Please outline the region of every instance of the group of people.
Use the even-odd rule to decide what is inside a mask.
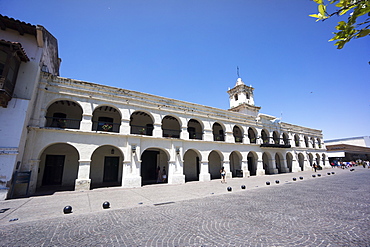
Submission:
[[[156,171],[157,175],[157,183],[164,182],[166,182],[167,176],[166,170],[164,166],[161,172],[161,170],[159,166],[158,166]]]
[[[333,167],[337,166],[343,168],[341,169],[350,168],[356,166],[363,166],[365,169],[366,167],[370,168],[370,161],[358,160],[354,161],[350,161],[346,162],[340,161],[339,162],[337,161],[331,162],[331,166]]]

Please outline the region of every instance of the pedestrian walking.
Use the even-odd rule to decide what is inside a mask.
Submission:
[[[221,170],[220,169],[221,176],[221,180],[222,178],[221,183],[226,183],[225,176],[226,176],[226,172],[223,166]]]
[[[162,182],[165,182],[167,178],[166,170],[164,166],[162,172]]]
[[[156,172],[157,179],[157,183],[158,183],[162,182],[162,178],[163,180],[161,170],[159,166],[158,165]]]

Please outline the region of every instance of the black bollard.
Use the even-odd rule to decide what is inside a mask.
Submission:
[[[102,205],[103,208],[106,209],[110,208],[110,203],[107,201],[105,201]]]
[[[279,180],[275,180],[275,183],[278,184],[279,184]]]
[[[232,191],[232,187],[227,187],[227,191],[231,192]]]
[[[270,185],[270,182],[268,181],[267,180],[266,185]]]
[[[317,176],[314,174],[311,176],[315,178]]]
[[[321,177],[321,174],[317,174],[318,177]]]
[[[331,172],[331,174],[335,174],[335,172]]]
[[[328,171],[327,175],[331,175],[330,171],[329,173]]]
[[[294,181],[296,181],[298,179],[294,177],[293,180]]]
[[[65,206],[63,210],[64,214],[67,214],[72,213],[72,207],[68,205],[69,206]]]
[[[303,179],[302,175],[301,177],[299,177],[300,180],[304,180]]]
[[[246,186],[245,185],[241,185],[241,189],[246,189]]]

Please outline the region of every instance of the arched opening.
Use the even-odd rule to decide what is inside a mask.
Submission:
[[[112,132],[119,133],[119,131],[121,123],[121,115],[118,110],[117,111],[114,107],[106,106],[100,106],[94,110],[92,120],[93,124],[92,125],[92,131],[99,131]]]
[[[142,153],[141,158],[141,171],[142,185],[145,185],[159,183],[168,183],[168,166],[169,156],[164,150],[156,148],[148,148]],[[164,174],[167,177],[163,177]]]
[[[304,139],[306,148],[310,147],[309,146],[308,137],[306,136],[304,136]]]
[[[325,154],[322,154],[322,163],[324,167],[325,165],[325,161],[326,157]]]
[[[250,127],[248,129],[248,137],[250,141],[250,143],[256,143],[256,138],[257,140],[256,136],[256,133],[254,129]]]
[[[320,148],[322,148],[321,139],[319,138],[317,138],[318,146]]]
[[[233,134],[235,142],[236,143],[242,143],[243,141],[243,133],[240,127],[239,127],[235,125],[233,128]]]
[[[261,136],[263,144],[268,144],[269,142],[269,134],[267,130],[263,129],[261,132]]]
[[[295,144],[296,147],[300,147],[300,139],[298,135],[299,134],[295,134],[294,138]]]
[[[304,155],[301,153],[299,153],[298,156],[298,160],[299,166],[301,169],[301,171],[304,171]]]
[[[97,148],[93,153],[91,157],[90,173],[91,185],[92,188],[106,187],[121,186],[122,176],[122,171],[123,155],[120,149],[110,145],[105,145]]]
[[[72,101],[66,100],[59,100],[50,105],[47,110],[45,118],[46,118],[46,122],[45,127],[49,127],[65,129],[79,129],[83,111],[80,105]]]
[[[283,168],[284,164],[283,157],[280,153],[276,153],[275,156],[275,161],[276,169],[277,169],[279,174],[282,173],[286,172],[285,171],[284,166]]]
[[[319,169],[321,168],[321,159],[319,154],[316,154],[316,158],[315,161],[316,159],[316,164]]]
[[[187,150],[184,155],[184,168],[185,182],[194,181],[199,181],[200,167],[200,157],[196,151],[191,149],[189,150]]]
[[[315,138],[313,137],[311,137],[311,139],[312,147],[315,148],[316,146]]]
[[[198,121],[194,119],[190,119],[188,123],[188,127],[189,139],[195,139],[202,140],[203,134],[203,130],[201,125]]]
[[[287,133],[283,133],[283,139],[284,145],[290,145],[290,142],[289,137]]]
[[[224,131],[222,127],[219,123],[214,123],[212,128],[213,132],[213,135],[214,141],[223,141],[225,140]]]
[[[310,152],[310,154],[308,154],[309,162],[309,163],[312,168],[313,164],[313,156]]]
[[[75,181],[78,175],[79,161],[79,154],[75,147],[65,143],[59,143],[51,145],[44,150],[40,156],[39,171],[37,181],[37,188],[36,193],[40,193],[44,192],[74,190],[75,185]]]
[[[236,151],[234,151],[230,154],[229,158],[230,162],[230,170],[232,174],[232,177],[243,177],[242,162],[242,157],[240,153]]]
[[[258,158],[257,154],[256,153],[251,151],[251,152],[248,153],[247,159],[248,165],[248,169],[250,173],[250,176],[255,176],[257,173],[257,162],[256,162]]]
[[[180,138],[180,133],[181,131],[180,124],[177,118],[167,115],[162,120],[162,136],[165,137],[176,138]]]
[[[214,151],[212,151],[209,155],[208,160],[209,168],[209,172],[211,176],[211,179],[220,179],[221,177],[220,171],[222,167],[222,161],[221,157],[218,152]]]
[[[140,111],[133,112],[130,118],[130,125],[131,129],[130,133],[133,134],[152,136],[153,131],[154,127],[153,125],[154,121],[150,115],[144,112]]]
[[[280,144],[280,136],[278,132],[277,131],[273,131],[273,138],[274,144]]]
[[[291,153],[287,153],[286,155],[286,159],[288,170],[288,172],[292,172],[293,156]]]
[[[270,155],[268,153],[264,152],[262,156],[263,165],[264,171],[265,169],[265,174],[273,174],[270,164],[270,159],[271,161]]]

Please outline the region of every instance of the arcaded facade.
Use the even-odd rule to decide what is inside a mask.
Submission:
[[[59,77],[43,72],[39,84],[37,102],[28,128],[29,132],[23,161],[24,169],[33,171],[30,187],[31,194],[41,187],[54,186],[71,187],[77,190],[88,190],[92,188],[113,186],[136,187],[157,182],[156,169],[165,167],[168,177],[165,183],[178,184],[190,181],[206,181],[220,178],[220,170],[222,166],[226,169],[228,177],[242,177],[291,172],[297,172],[311,168],[313,162],[325,167],[327,162],[321,131],[280,122],[277,118],[259,113],[260,107],[254,106],[253,88],[249,87],[239,78],[234,88],[229,90],[230,110],[224,110],[143,93]]]
[[[40,190],[87,190],[99,187],[121,186],[127,188],[137,187],[157,182],[157,168],[166,170],[167,178],[162,182],[170,184],[179,184],[191,181],[208,181],[212,179],[220,179],[220,170],[223,166],[227,172],[227,177],[243,177],[303,171],[309,169],[315,163],[324,168],[329,167],[321,130],[313,129],[281,122],[278,118],[260,113],[261,107],[256,106],[252,87],[246,85],[239,77],[236,82],[230,82],[231,87],[224,96],[229,98],[230,109],[225,110],[128,90],[60,77],[57,41],[46,29],[0,15],[0,20],[3,24],[0,33],[1,76],[0,113],[0,129],[2,136],[0,143],[0,199],[25,195],[28,187],[28,194],[33,194]],[[28,183],[16,183],[19,172],[30,172]],[[27,54],[37,54],[30,59]],[[15,65],[9,61],[16,61]]]

